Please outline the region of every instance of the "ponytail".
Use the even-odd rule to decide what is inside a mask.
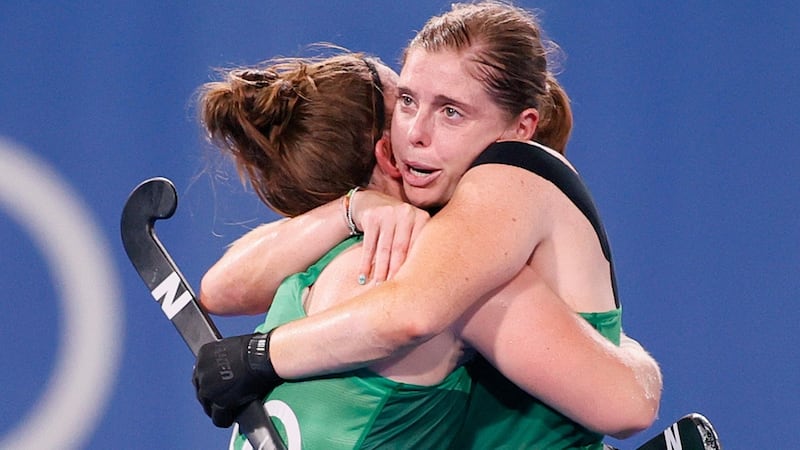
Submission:
[[[534,140],[553,149],[562,154],[566,153],[566,146],[570,136],[573,124],[573,120],[569,97],[553,75],[548,73],[546,78],[547,94],[541,100],[539,109],[540,117],[538,125],[533,137]]]
[[[273,72],[256,70],[232,70],[226,73],[225,81],[207,83],[202,87],[200,99],[201,121],[207,132],[210,140],[232,156],[240,176],[248,180],[263,201],[283,214],[283,205],[276,205],[268,192],[270,188],[263,175],[280,157],[282,146],[271,140],[270,135],[274,135],[284,128],[289,117],[297,96],[287,84]]]
[[[375,110],[376,85],[368,65],[360,54],[344,54],[320,60],[293,58],[275,59],[267,66],[224,71],[224,80],[204,84],[199,93],[199,108],[200,120],[211,142],[232,158],[243,181],[249,182],[260,199],[276,212],[288,216],[298,215],[341,196],[354,186],[363,186],[368,182],[375,164],[374,146],[383,129]]]

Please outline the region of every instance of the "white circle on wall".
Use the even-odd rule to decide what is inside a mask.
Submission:
[[[121,297],[114,262],[110,255],[104,232],[97,225],[90,210],[75,191],[49,165],[21,147],[0,137],[0,207],[27,232],[45,259],[52,276],[55,290],[62,303],[61,334],[57,339],[56,360],[43,392],[29,411],[19,411],[20,421],[4,436],[0,436],[0,448],[52,448],[75,449],[84,444],[102,416],[115,381],[124,337]]]

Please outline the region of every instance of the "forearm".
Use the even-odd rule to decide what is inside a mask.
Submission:
[[[210,268],[201,281],[200,302],[209,313],[222,315],[259,314],[267,310],[279,285],[287,276],[304,270],[331,248],[348,236],[348,230],[342,215],[341,202],[336,200],[296,217],[262,225],[249,232],[233,243],[221,258]]]
[[[400,309],[390,314],[381,310],[381,301],[373,301],[374,297],[358,296],[337,306],[309,317],[280,326],[273,333],[270,345],[270,353],[276,372],[285,379],[294,379],[340,372],[364,366],[389,356],[397,351],[425,340],[427,336],[416,335],[412,321],[400,320],[391,320],[391,317],[400,317],[405,313]],[[391,287],[396,282],[388,281],[379,288],[371,290],[372,294],[390,295]]]
[[[522,240],[527,238],[525,229],[532,223],[529,212],[520,206],[532,203],[522,201],[530,192],[514,193],[509,184],[519,185],[520,179],[503,172],[499,183],[487,183],[483,180],[470,183],[465,191],[457,192],[450,204],[431,219],[420,233],[404,264],[393,278],[369,291],[320,314],[279,327],[273,335],[270,352],[278,375],[291,379],[341,371],[387,357],[396,351],[425,341],[450,326],[469,309],[485,298],[485,294],[509,281],[525,264],[533,247]],[[508,211],[507,215],[497,214],[487,215],[485,211],[499,208]]]
[[[596,360],[591,366],[595,368],[598,378],[606,381],[600,389],[608,389],[609,397],[600,401],[599,408],[605,406],[598,428],[602,433],[621,439],[629,437],[651,426],[657,417],[660,403],[662,383],[660,368],[654,359],[639,344],[623,335],[620,347],[615,347],[602,337],[598,342],[601,352],[595,352]],[[588,392],[595,392],[591,384],[587,384],[584,388]],[[593,328],[587,326],[587,333],[594,332]],[[616,375],[618,378],[609,379],[604,377]],[[607,414],[611,410],[615,414]]]
[[[654,421],[660,398],[660,373],[654,360],[637,344],[626,339],[621,347],[616,347],[576,314],[541,281],[532,270],[526,268],[513,281],[497,292],[478,309],[465,316],[463,320],[462,336],[510,380],[530,394],[584,426],[599,432],[623,438],[646,428]]]
[[[367,292],[319,314],[279,327],[273,335],[270,351],[277,374],[287,378],[299,378],[341,371],[378,360],[406,347],[418,344],[443,331],[483,298],[485,294],[514,277],[525,263],[528,253],[505,241],[518,239],[522,232],[496,233],[501,226],[498,222],[508,220],[495,215],[487,217],[485,205],[467,207],[455,196],[450,204],[459,206],[449,211],[450,205],[430,220],[411,249],[405,263],[394,277]],[[495,198],[500,194],[492,193],[474,197],[493,204],[502,203]],[[508,194],[502,201],[519,204],[519,200]],[[514,224],[524,224],[525,220],[516,220]]]

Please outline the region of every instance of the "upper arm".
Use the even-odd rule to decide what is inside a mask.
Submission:
[[[505,376],[520,388],[584,426],[608,435],[628,434],[647,428],[655,418],[660,396],[660,372],[651,357],[639,346],[628,345],[624,348],[616,347],[574,312],[550,290],[541,278],[531,269],[525,268],[514,280],[497,291],[484,303],[470,311],[460,322],[461,337],[476,349]]]
[[[333,201],[294,218],[267,223],[252,230],[236,241],[202,278],[200,298],[201,303],[208,312],[223,315],[256,314],[266,312],[279,285],[287,276],[304,270],[347,236],[347,228],[342,223],[339,201]]]
[[[428,299],[418,306],[432,319],[431,332],[437,333],[449,325],[487,293],[511,280],[527,263],[536,246],[548,232],[549,222],[546,212],[548,199],[542,188],[543,179],[525,170],[507,165],[484,165],[472,169],[462,178],[450,202],[430,220],[411,249],[405,265],[399,270],[395,280],[406,288],[414,290],[416,296]]]
[[[272,267],[265,271],[267,262],[263,261],[267,253],[270,242],[274,240],[284,220],[263,224],[247,233],[232,243],[220,259],[214,263],[204,275],[201,281],[200,298],[201,303],[208,312],[222,315],[251,314],[264,313],[268,308],[280,281],[291,273],[289,266],[282,266],[287,270],[281,271],[281,266]]]

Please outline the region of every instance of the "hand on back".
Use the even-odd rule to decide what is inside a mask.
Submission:
[[[358,229],[364,232],[362,260],[359,273],[361,274],[359,282],[363,284],[368,280],[375,282],[382,282],[392,277],[404,262],[411,246],[422,228],[430,218],[429,213],[393,197],[371,190],[357,191],[352,201],[353,219]]]

